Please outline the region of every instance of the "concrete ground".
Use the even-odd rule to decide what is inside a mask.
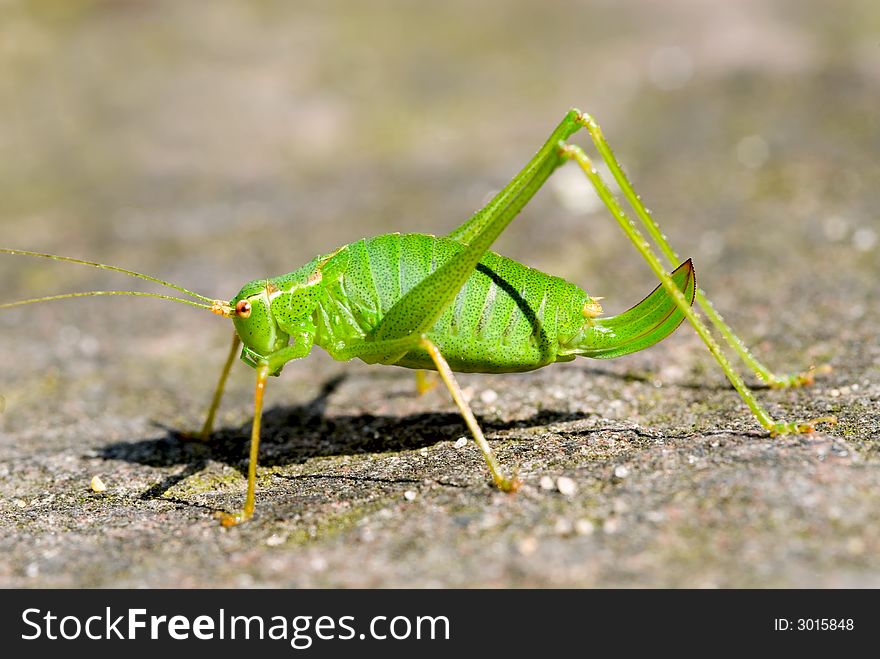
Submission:
[[[269,383],[254,521],[230,530],[219,526],[212,513],[239,508],[244,492],[254,372],[236,365],[211,445],[181,441],[176,431],[198,427],[227,348],[229,322],[173,303],[125,298],[80,300],[0,310],[0,586],[673,587],[880,586],[880,214],[880,123],[875,102],[880,75],[880,8],[873,2],[629,3],[448,2],[292,3],[121,3],[56,1],[4,3],[0,17],[0,245],[72,255],[144,271],[211,296],[230,297],[249,279],[293,270],[314,256],[363,236],[393,231],[449,232],[516,172],[572,104],[593,112],[664,231],[682,255],[693,257],[700,283],[761,359],[785,372],[826,364],[833,368],[808,389],[757,391],[772,414],[792,420],[835,413],[841,422],[808,435],[772,438],[759,427],[688,326],[646,352],[607,362],[581,360],[522,375],[460,376],[502,465],[518,471],[525,485],[512,497],[492,489],[481,457],[442,388],[417,397],[411,370],[335,362],[318,350]],[[609,313],[625,309],[655,286],[648,269],[584,188],[576,170],[562,169],[497,243],[497,250],[605,296]],[[142,287],[117,274],[0,254],[1,302],[66,291]],[[94,475],[107,485],[101,494],[89,488]]]

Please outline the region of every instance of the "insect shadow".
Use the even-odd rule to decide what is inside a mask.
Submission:
[[[316,397],[305,404],[274,406],[263,413],[263,440],[261,444],[261,464],[268,467],[302,463],[314,457],[409,451],[430,446],[442,441],[451,441],[468,434],[460,414],[431,412],[398,416],[354,415],[326,416],[327,401],[347,377],[340,375],[325,382]],[[178,430],[161,426],[164,436],[133,442],[117,442],[97,449],[98,457],[155,467],[186,466],[180,473],[168,476],[142,494],[141,499],[160,498],[175,485],[205,469],[211,461],[223,463],[246,472],[250,426],[250,420],[243,425],[220,428],[213,433],[209,442],[194,441],[184,438]],[[545,409],[526,419],[507,421],[480,419],[480,423],[490,430],[505,430],[531,427],[586,418],[590,414],[581,412],[564,412]]]
[[[653,385],[658,380],[654,374],[629,370],[624,372],[619,372],[610,368],[590,365],[581,367],[584,372],[594,376],[603,376],[627,382],[638,382]],[[728,382],[724,382],[713,384],[694,381],[680,381],[664,386],[673,386],[678,389],[701,391],[735,391],[734,387]],[[756,382],[749,385],[751,390],[772,390],[771,386],[765,383]]]

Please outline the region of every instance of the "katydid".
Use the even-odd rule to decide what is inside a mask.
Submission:
[[[527,371],[580,356],[607,359],[642,350],[667,337],[687,318],[760,424],[772,435],[811,432],[817,423],[835,423],[833,416],[793,422],[771,418],[733,367],[692,305],[695,301],[735,353],[757,376],[772,386],[799,386],[811,383],[814,369],[790,376],[777,376],[754,358],[697,287],[692,262],[686,259],[671,274],[637,226],[629,218],[584,151],[567,140],[584,128],[641,223],[671,268],[680,261],[636,194],[593,118],[572,108],[527,165],[489,203],[447,236],[391,233],[350,243],[288,274],[250,281],[229,301],[206,298],[174,284],[125,269],[81,260],[21,250],[1,249],[5,253],[44,257],[114,270],[177,290],[197,301],[154,293],[103,291],[63,294],[3,304],[0,308],[48,300],[97,295],[136,295],[169,299],[207,309],[234,322],[233,342],[199,436],[208,441],[226,381],[236,354],[257,372],[246,498],[241,512],[221,515],[227,527],[249,519],[254,513],[256,473],[264,392],[268,376],[277,376],[288,362],[306,357],[317,344],[338,361],[358,358],[366,362],[438,371],[484,456],[495,484],[504,491],[516,490],[520,481],[503,473],[452,372],[506,373]],[[554,171],[569,160],[579,166],[610,213],[647,262],[661,284],[641,302],[618,316],[603,317],[599,300],[577,286],[488,251],[491,245]]]

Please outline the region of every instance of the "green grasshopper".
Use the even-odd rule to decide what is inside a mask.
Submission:
[[[641,232],[629,218],[584,151],[567,139],[585,128],[637,217],[671,267],[680,261],[630,184],[593,117],[572,108],[527,165],[485,206],[445,237],[422,234],[389,234],[356,241],[315,259],[292,273],[248,282],[229,302],[205,297],[173,284],[122,268],[65,257],[10,249],[1,252],[57,259],[121,272],[175,289],[201,302],[154,293],[119,291],[96,291],[58,295],[3,304],[0,308],[64,298],[101,295],[137,295],[172,300],[207,309],[233,321],[233,342],[199,436],[207,441],[235,355],[256,370],[256,387],[245,503],[240,513],[221,515],[222,524],[232,526],[252,517],[255,505],[255,483],[264,393],[268,376],[277,376],[288,362],[306,357],[316,344],[338,360],[358,358],[366,362],[438,371],[485,459],[495,484],[503,491],[516,491],[520,481],[504,475],[452,372],[524,372],[580,356],[607,359],[642,350],[667,337],[687,318],[760,424],[772,435],[811,432],[816,424],[837,422],[831,415],[799,423],[773,419],[731,365],[692,304],[696,302],[738,357],[767,384],[781,388],[812,383],[814,371],[779,377],[756,360],[697,287],[692,261],[684,261],[670,274]],[[580,167],[609,211],[650,267],[661,284],[641,302],[620,315],[603,318],[600,301],[577,286],[488,251],[491,245],[557,168],[570,160]]]

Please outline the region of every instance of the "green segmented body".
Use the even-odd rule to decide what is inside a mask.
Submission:
[[[530,371],[557,361],[570,361],[577,355],[606,358],[624,355],[661,340],[681,322],[681,315],[660,288],[633,309],[617,317],[594,319],[584,311],[594,300],[579,286],[488,251],[426,335],[437,346],[454,371],[493,373]],[[234,301],[266,295],[272,312],[263,319],[251,317],[247,327],[258,336],[270,339],[267,349],[278,350],[289,339],[320,346],[336,359],[351,359],[351,349],[367,344],[387,313],[420,282],[461,253],[465,246],[453,239],[423,234],[394,233],[355,241],[328,255],[318,257],[295,272],[269,279],[256,280],[245,286]],[[430,356],[418,347],[393,356],[355,355],[370,363],[392,364],[410,368],[434,369]],[[689,263],[674,274],[682,290],[693,296],[693,278]],[[244,334],[246,362],[248,340]]]
[[[589,296],[577,286],[488,251],[476,269],[426,335],[435,343],[454,370],[464,372],[512,372],[532,370],[563,358],[570,361],[573,357],[559,355],[559,346],[575,335],[586,319],[580,312]],[[362,332],[361,338],[368,336],[397,301],[423,279],[463,249],[459,242],[422,234],[388,234],[350,244],[333,259],[348,259],[348,266],[335,285],[327,287],[331,313],[319,314],[317,345],[332,347],[337,340],[348,336],[348,328],[334,321],[334,310],[341,319],[352,318]],[[431,368],[432,362],[424,352],[414,351],[407,354],[395,364],[413,368]]]

